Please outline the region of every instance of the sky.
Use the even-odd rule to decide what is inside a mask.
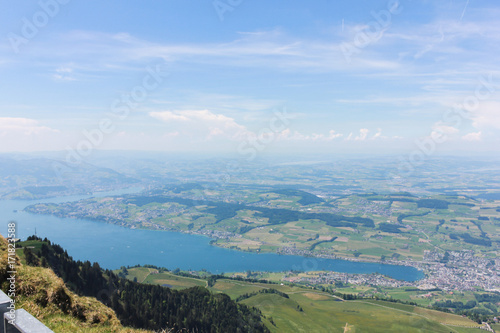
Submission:
[[[136,150],[230,154],[250,160],[262,154],[338,154],[343,153],[400,154],[411,162],[437,154],[498,154],[500,149],[500,4],[495,0],[406,0],[394,1],[364,0],[342,1],[314,0],[155,0],[128,1],[62,0],[21,1],[5,0],[0,5],[0,152],[62,151],[68,158],[85,158],[97,150]]]

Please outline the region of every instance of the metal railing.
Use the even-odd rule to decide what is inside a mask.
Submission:
[[[11,298],[7,296],[4,292],[0,290],[0,314],[3,319],[3,322],[0,326],[0,333],[53,333],[53,331],[51,330],[32,315],[23,309],[15,309],[14,303]]]

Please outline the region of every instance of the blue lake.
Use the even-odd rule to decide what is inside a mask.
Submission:
[[[150,264],[173,269],[177,268],[198,270],[205,269],[213,273],[244,271],[250,270],[254,271],[317,270],[328,270],[349,273],[372,273],[377,272],[401,280],[414,281],[424,277],[422,272],[412,267],[329,259],[309,258],[285,255],[249,253],[215,247],[209,244],[210,239],[203,236],[171,232],[130,229],[109,224],[81,219],[60,218],[52,216],[31,214],[21,211],[28,205],[41,202],[64,202],[82,199],[91,196],[71,196],[29,201],[11,200],[0,201],[0,214],[4,222],[0,232],[3,236],[7,234],[7,221],[17,221],[17,237],[23,239],[36,233],[42,238],[46,237],[66,249],[73,259],[95,261],[105,268],[114,269],[123,266],[141,264]],[[95,193],[94,197],[138,192],[138,188],[125,191]]]

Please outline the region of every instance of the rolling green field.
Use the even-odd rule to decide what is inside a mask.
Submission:
[[[447,333],[451,332],[460,333],[477,332],[478,324],[466,318],[456,315],[418,307],[396,303],[372,300],[359,300],[345,301],[333,295],[316,290],[295,285],[256,283],[225,279],[220,279],[209,289],[215,293],[224,293],[235,299],[247,293],[251,296],[239,302],[259,308],[265,317],[264,323],[273,332],[440,332]],[[128,269],[127,278],[140,277],[145,277],[145,283],[168,284],[176,288],[186,288],[198,285],[207,285],[206,280],[180,276],[168,272],[156,274],[154,269],[140,267]],[[258,293],[271,288],[287,294],[289,298],[272,293]],[[273,273],[274,277],[278,278],[277,274]]]
[[[160,271],[154,268],[140,267],[135,267],[126,270],[126,274],[123,274],[123,269],[117,270],[115,272],[129,279],[140,283],[153,284],[157,284],[165,286],[172,289],[183,289],[197,286],[201,286],[206,287],[208,283],[204,280],[180,276],[164,271]]]
[[[469,328],[465,326],[474,327],[479,326],[474,323],[457,316],[440,317],[424,310],[419,313],[412,311],[414,309],[398,309],[388,306],[382,302],[347,301],[341,302],[313,293],[290,294],[290,299],[284,300],[276,295],[257,295],[241,302],[259,308],[268,319],[273,321],[275,325],[268,326],[272,332],[415,332],[469,332],[478,330]],[[300,305],[303,311],[297,311],[296,304]],[[456,327],[460,325],[465,327]]]

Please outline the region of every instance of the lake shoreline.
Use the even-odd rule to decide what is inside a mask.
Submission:
[[[83,219],[106,224],[120,226],[128,229],[135,230],[164,231],[178,233],[204,236],[210,239],[209,244],[218,248],[233,250],[245,253],[252,253],[256,254],[263,253],[269,253],[279,255],[286,255],[299,256],[305,258],[314,258],[323,259],[342,260],[363,263],[368,263],[412,267],[424,272],[420,265],[424,262],[409,260],[402,261],[386,260],[379,260],[366,258],[360,259],[356,258],[339,256],[334,254],[320,254],[307,250],[295,250],[297,253],[281,253],[279,250],[275,252],[271,251],[253,250],[247,250],[239,248],[232,248],[221,246],[216,241],[225,237],[242,237],[242,235],[228,232],[224,232],[224,237],[216,236],[222,232],[210,230],[197,231],[174,229],[160,225],[156,225],[156,228],[138,228],[131,224],[125,223],[118,224],[107,220],[91,218],[77,215],[69,216],[54,214],[35,213],[31,212],[28,213],[35,214],[48,215],[60,218]],[[119,194],[133,194],[140,193],[145,187],[138,186],[136,187],[131,187],[99,192],[88,193],[80,195],[73,195],[58,197],[49,197],[41,199],[24,200],[19,201],[40,201],[50,202],[54,199],[61,198],[88,197],[86,198],[105,196]]]
[[[361,259],[324,254],[317,254],[310,252],[306,255],[298,253],[288,253],[286,254],[278,252],[253,250],[246,250],[238,248],[230,248],[218,245],[216,241],[218,238],[203,232],[164,228],[136,228],[135,226],[128,224],[124,224],[120,225],[104,220],[85,217],[48,214],[38,213],[41,215],[46,215],[58,218],[83,219],[95,222],[122,227],[131,230],[142,230],[156,232],[163,232],[176,233],[201,236],[210,239],[209,244],[211,246],[222,249],[231,250],[243,253],[262,254],[273,254],[281,256],[297,256],[306,259],[316,259],[323,260],[327,259],[332,260],[338,260],[362,263],[410,267],[414,268],[421,272],[424,276],[419,279],[415,280],[416,281],[426,278],[427,275],[421,266],[424,263],[417,261],[403,261],[405,262],[386,260],[387,261],[365,259]],[[30,214],[38,214],[36,213],[27,212]],[[238,234],[233,234],[237,236],[242,236]],[[305,250],[301,250],[303,253]],[[210,230],[205,230],[206,232]]]
[[[44,200],[22,201],[18,200],[0,201],[0,210],[6,221],[14,220],[18,222],[18,237],[23,239],[36,233],[40,237],[49,239],[67,249],[75,260],[98,262],[101,267],[111,269],[127,266],[150,264],[171,269],[178,268],[185,270],[200,270],[205,269],[215,274],[223,272],[242,272],[248,270],[266,272],[301,271],[327,271],[351,274],[367,274],[378,273],[389,278],[406,283],[414,283],[426,277],[423,271],[409,265],[401,265],[401,263],[373,262],[317,256],[280,255],[272,252],[255,252],[230,249],[210,244],[211,237],[198,232],[173,230],[154,230],[142,228],[131,228],[126,226],[87,219],[63,218],[50,215],[28,213],[22,210],[31,204],[42,203],[58,203],[78,200],[94,196],[121,195],[125,191],[111,192],[82,196],[58,197]],[[163,234],[155,231],[169,231]],[[12,212],[18,210],[17,214]]]

